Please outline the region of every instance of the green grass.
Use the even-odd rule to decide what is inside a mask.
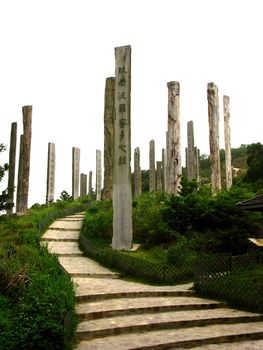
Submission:
[[[75,288],[70,278],[61,267],[56,256],[49,254],[46,248],[39,246],[38,239],[52,221],[57,217],[68,215],[62,210],[79,206],[79,201],[72,202],[59,202],[47,207],[38,206],[29,210],[24,216],[0,216],[0,350],[5,349],[13,350],[20,349],[46,349],[69,350],[73,348],[75,330],[77,323],[77,318],[74,310],[75,304]]]
[[[242,269],[234,271],[227,275],[220,278],[212,279],[208,282],[207,280],[197,288],[198,294],[201,296],[212,298],[216,298],[227,301],[228,305],[232,307],[253,312],[263,313],[263,266],[254,264]]]
[[[262,290],[262,295],[263,293],[263,266],[259,265],[251,265],[253,266],[249,266],[246,268],[232,272],[231,277],[232,282],[238,284],[240,283],[249,285],[253,283],[254,288],[261,288]]]
[[[155,245],[157,246],[150,247],[149,249],[145,249],[145,248],[141,246],[138,250],[129,252],[130,251],[125,251],[124,253],[153,263],[156,264],[166,264],[167,262],[167,250],[164,246],[160,245]]]

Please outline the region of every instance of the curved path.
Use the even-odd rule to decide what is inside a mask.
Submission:
[[[77,330],[77,336],[79,340],[76,350],[95,350],[176,349],[180,348],[214,350],[228,349],[249,350],[263,349],[263,320],[262,315],[240,311],[228,308],[225,303],[196,297],[191,284],[172,286],[152,286],[118,279],[118,274],[83,256],[78,247],[78,238],[84,214],[80,213],[55,221],[48,229],[42,237],[42,244],[47,244],[49,251],[57,255],[61,264],[70,275],[75,283],[77,303],[76,310],[80,320]]]

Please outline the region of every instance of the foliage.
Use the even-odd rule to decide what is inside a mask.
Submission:
[[[164,242],[166,242],[173,233],[169,228],[165,222],[161,220],[161,209],[166,201],[167,195],[164,193],[145,193],[139,199],[134,199],[133,204],[133,230],[134,240],[143,243],[147,245],[152,245]]]
[[[39,249],[33,246],[20,246],[11,256],[3,258],[0,268],[0,293],[7,304],[10,312],[13,311],[12,321],[6,322],[2,316],[8,312],[3,308],[0,314],[0,348],[6,343],[5,349],[14,349],[18,348],[23,349],[45,349],[49,348],[56,349],[64,349],[65,340],[68,344],[74,335],[72,327],[68,328],[63,322],[69,310],[73,310],[75,305],[74,287],[69,276],[63,272],[55,256],[50,256],[45,248]],[[76,317],[74,317],[74,323],[76,326]],[[12,338],[16,339],[15,344]]]
[[[3,210],[7,210],[12,208],[13,207],[13,203],[8,203],[8,198],[9,198],[7,190],[4,190],[0,195],[0,211]],[[0,183],[3,178],[5,174],[5,173],[8,169],[8,164],[7,164],[2,165],[4,166],[0,165]],[[6,150],[6,148],[1,142],[0,147],[0,153]]]
[[[35,205],[22,216],[0,216],[0,301],[1,305],[0,312],[0,349],[70,349],[74,340],[74,332],[76,326],[74,286],[70,278],[61,268],[56,257],[49,254],[45,248],[38,246],[37,233],[41,234],[52,221],[66,210],[71,211],[75,208],[79,209],[80,201],[61,201],[47,206]]]
[[[65,190],[63,190],[60,195],[60,200],[65,201],[70,201],[72,200],[72,196],[70,196],[68,192]]]
[[[263,189],[263,146],[262,144],[258,142],[247,146],[247,162],[248,168],[246,173],[244,177],[244,181],[251,184],[252,190],[256,192],[260,189]]]
[[[89,237],[93,237],[102,238],[111,241],[112,236],[113,214],[112,203],[111,199],[106,201],[94,201],[87,211],[85,217],[85,219],[82,226],[82,230],[88,232]]]
[[[199,190],[198,184],[196,180],[197,179],[194,179],[190,181],[184,176],[182,176],[181,179],[181,195],[184,196],[188,195]]]
[[[241,253],[247,249],[247,239],[251,232],[255,235],[259,234],[263,231],[258,224],[262,224],[262,220],[261,216],[255,213],[248,213],[241,210],[236,205],[240,200],[251,197],[251,193],[246,192],[243,188],[233,188],[229,191],[222,192],[213,197],[197,193],[193,193],[187,197],[172,196],[165,206],[161,209],[162,220],[167,223],[169,228],[182,235],[189,237],[195,232],[207,238],[209,235],[212,239],[214,247],[209,242],[209,248],[213,251],[231,252],[235,254]],[[208,251],[205,245],[203,250]]]
[[[248,247],[248,238],[252,232],[254,237],[262,234],[262,227],[263,219],[261,214],[242,211],[236,204],[242,200],[252,197],[253,195],[245,184],[233,186],[230,191],[224,191],[212,197],[202,186],[198,192],[195,188],[182,196],[168,195],[164,193],[145,193],[139,198],[133,199],[133,242],[141,243],[147,248],[157,245],[174,245],[168,250],[169,262],[173,262],[171,256],[175,256],[175,250],[178,254],[184,251],[181,255],[182,259],[188,250],[190,259],[200,253],[205,254],[217,252],[231,252],[236,255],[245,252]],[[112,235],[112,202],[96,202],[90,208],[87,214],[82,228],[87,233],[87,237],[102,238],[110,242]]]

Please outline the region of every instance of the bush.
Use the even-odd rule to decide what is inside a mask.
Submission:
[[[167,224],[166,222],[162,221],[161,216],[161,209],[165,204],[167,197],[164,193],[159,194],[157,193],[144,193],[141,197],[134,201],[133,216],[133,228],[134,240],[147,245],[152,245],[157,244],[161,242],[168,242],[173,234],[173,232]]]
[[[0,349],[67,349],[71,350],[77,321],[74,310],[75,303],[74,286],[70,278],[61,268],[56,257],[49,254],[46,249],[38,246],[37,234],[41,234],[52,221],[60,215],[66,215],[76,209],[80,210],[78,201],[65,204],[61,203],[48,206],[36,206],[21,217],[14,216],[10,217],[4,216],[0,218],[0,341]]]
[[[134,242],[142,243],[146,247],[162,244],[177,244],[180,236],[186,237],[187,245],[191,244],[194,252],[198,251],[203,253],[212,252],[231,252],[234,254],[240,254],[246,251],[248,247],[248,238],[251,234],[255,237],[263,233],[262,227],[263,221],[262,216],[257,213],[249,213],[242,210],[237,206],[237,203],[253,195],[248,190],[248,186],[242,184],[238,186],[233,186],[230,191],[224,191],[212,197],[206,190],[191,191],[183,196],[168,195],[163,193],[145,193],[139,198],[133,200],[133,237]],[[110,241],[112,237],[112,207],[111,202],[95,202],[89,210],[83,225],[83,232],[85,232],[86,237],[103,238]]]
[[[69,311],[74,310],[75,304],[74,287],[70,277],[63,272],[55,256],[49,254],[45,248],[39,249],[31,246],[23,246],[17,248],[16,252],[7,258],[2,259],[2,263],[0,269],[0,291],[5,302],[8,312],[4,308],[2,316],[7,313],[12,316],[12,320],[0,321],[0,349],[3,344],[9,344],[5,349],[45,349],[49,348],[56,349],[67,349],[74,338],[74,332],[77,319],[73,315],[71,325],[66,325],[64,321]],[[7,342],[10,338],[10,344]]]
[[[110,241],[112,237],[113,227],[112,229],[113,221],[113,212],[111,199],[107,201],[99,201],[93,202],[89,209],[87,211],[82,227],[82,231],[86,236],[91,237],[95,237],[105,239]]]

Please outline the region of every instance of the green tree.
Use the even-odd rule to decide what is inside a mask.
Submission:
[[[247,146],[247,155],[248,153],[247,161],[248,169],[246,174],[244,178],[244,181],[250,183],[255,182],[261,179],[263,179],[263,146],[262,144],[258,142]]]
[[[72,200],[72,196],[70,196],[68,192],[65,190],[63,190],[60,195],[60,200],[66,201],[70,201]]]
[[[149,170],[142,170],[141,173],[142,188],[142,192],[149,192]]]
[[[13,203],[7,203],[8,197],[7,189],[3,191],[2,192],[0,195],[0,210],[7,210],[12,208],[13,207]],[[0,167],[0,182],[1,182],[5,174],[5,173],[8,169],[8,164],[6,163],[2,166],[1,164]],[[6,147],[1,142],[0,147],[0,153],[6,150]]]

